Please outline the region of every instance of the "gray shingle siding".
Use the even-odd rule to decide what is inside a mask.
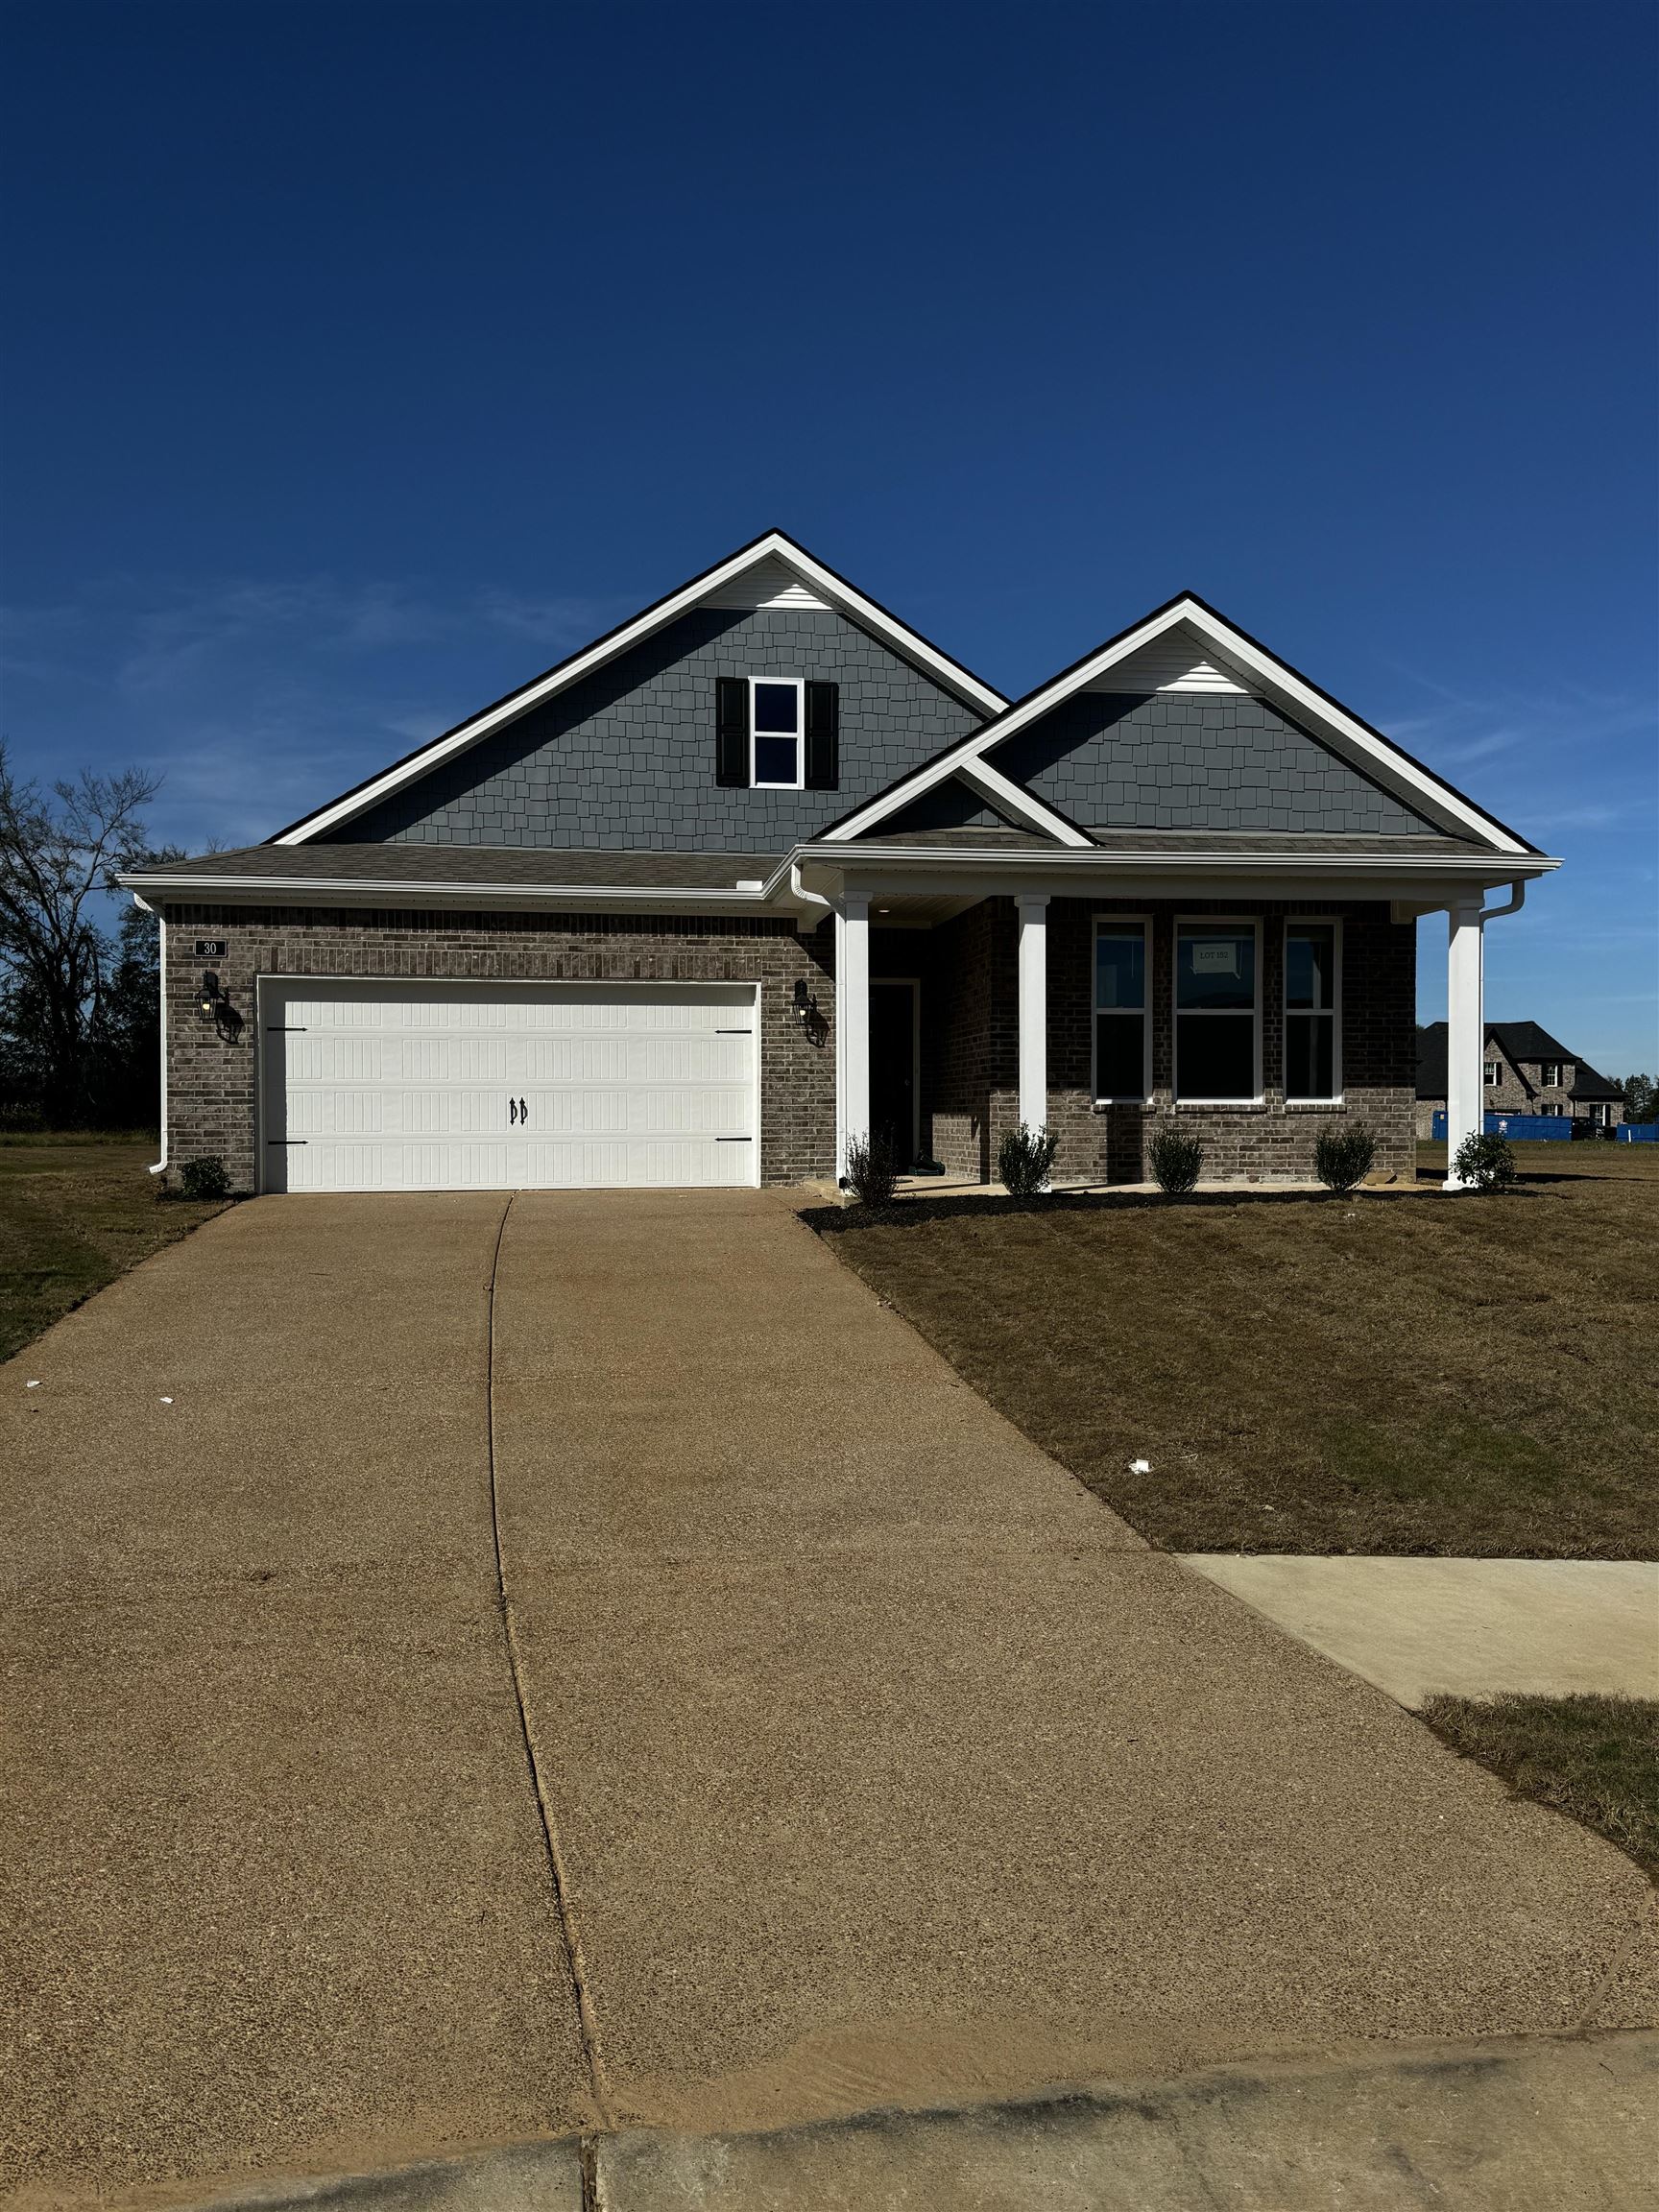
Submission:
[[[826,610],[696,611],[339,829],[340,841],[646,851],[781,852],[812,834],[977,726],[981,717],[838,613]],[[714,680],[721,674],[790,675],[831,680],[840,685],[840,788],[830,791],[728,789],[714,783]]]
[[[990,755],[994,765],[1084,826],[1419,835],[1437,827],[1410,811],[1263,701],[1253,697],[1078,693]]]

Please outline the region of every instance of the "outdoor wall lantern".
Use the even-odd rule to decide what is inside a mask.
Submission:
[[[218,1034],[228,1042],[234,1042],[239,1038],[243,1025],[243,1017],[234,1007],[217,973],[205,970],[203,974],[200,997],[200,1008],[204,1017],[212,1019]]]
[[[805,979],[798,976],[793,984],[793,998],[794,1010],[805,1033],[813,1044],[821,1044],[828,1032],[828,1022],[822,1014]]]

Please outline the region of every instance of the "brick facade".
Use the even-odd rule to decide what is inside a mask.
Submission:
[[[1352,902],[1320,909],[1342,920],[1343,1104],[1337,1107],[1286,1105],[1282,1093],[1283,904],[1189,902],[1154,904],[1055,899],[1048,910],[1048,1048],[1050,1120],[1060,1139],[1055,1173],[1062,1180],[1143,1181],[1148,1134],[1173,1114],[1204,1137],[1207,1178],[1307,1176],[1318,1129],[1333,1119],[1364,1118],[1377,1133],[1379,1168],[1407,1175],[1413,1166],[1415,930],[1390,922],[1386,905]],[[833,933],[829,925],[803,938],[788,921],[179,905],[166,908],[169,1155],[175,1166],[208,1153],[223,1158],[236,1189],[256,1188],[256,981],[260,974],[509,982],[602,981],[760,982],[761,1181],[784,1184],[832,1173],[835,1128]],[[989,1178],[1002,1135],[1017,1119],[1018,998],[1014,904],[998,897],[934,929],[871,928],[871,974],[921,977],[923,1145],[953,1174]],[[1175,1107],[1170,1102],[1172,927],[1175,914],[1262,917],[1263,1106]],[[1092,1094],[1094,917],[1151,914],[1154,1099],[1149,1107],[1095,1109]],[[231,1042],[198,1008],[203,967],[214,968],[245,1025]],[[831,1030],[816,1042],[805,1032],[792,1003],[796,979],[805,980]],[[224,941],[226,951],[207,960],[193,953],[198,935]]]
[[[761,1180],[778,1184],[833,1172],[835,1095],[833,1043],[809,1039],[793,1008],[794,982],[803,977],[827,1015],[832,1006],[830,928],[802,938],[787,920],[621,917],[169,905],[166,997],[169,1157],[175,1167],[197,1156],[222,1157],[236,1190],[256,1189],[256,979],[260,974],[507,982],[600,981],[760,982]],[[212,967],[244,1022],[238,1040],[228,1043],[200,1011],[198,995],[203,968]],[[192,953],[197,935],[225,941],[227,952],[208,961]]]
[[[1353,902],[1325,904],[1319,914],[1342,920],[1342,1105],[1286,1104],[1283,1094],[1283,924],[1302,907],[1256,902],[1133,902],[1056,899],[1048,910],[1048,1085],[1050,1124],[1059,1137],[1057,1179],[1136,1183],[1148,1178],[1145,1145],[1155,1128],[1174,1116],[1204,1138],[1206,1178],[1308,1177],[1319,1130],[1332,1121],[1365,1120],[1378,1135],[1378,1170],[1408,1175],[1414,1171],[1415,930],[1391,922],[1387,905]],[[1003,1133],[1017,1121],[1018,1006],[1016,915],[1011,900],[991,900],[926,936],[934,964],[923,998],[923,1119],[925,1143],[951,1174],[989,1177]],[[1176,915],[1262,918],[1263,1104],[1258,1108],[1171,1104],[1173,928]],[[1092,1096],[1094,918],[1132,914],[1152,920],[1153,1101],[1150,1107],[1095,1107]],[[893,973],[896,931],[873,935],[872,972]]]

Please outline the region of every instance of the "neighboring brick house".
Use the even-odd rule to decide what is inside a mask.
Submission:
[[[1533,1022],[1486,1025],[1481,1069],[1484,1108],[1490,1114],[1557,1118],[1600,1127],[1617,1127],[1623,1118],[1623,1098],[1614,1085]],[[1434,1115],[1447,1107],[1447,1024],[1438,1022],[1418,1029],[1416,1133],[1423,1139],[1431,1135]]]
[[[1443,909],[1462,1059],[1472,1061],[1483,921],[1555,864],[1190,593],[1167,603],[1014,705],[779,532],[768,534],[518,690],[253,849],[137,870],[121,878],[162,918],[165,1166],[218,1154],[240,1189],[301,1190],[783,1183],[836,1175],[853,1139],[879,1131],[905,1160],[985,1179],[1004,1130],[1020,1121],[1056,1129],[1060,1180],[1142,1180],[1151,1132],[1175,1119],[1204,1136],[1208,1175],[1305,1176],[1320,1126],[1351,1117],[1374,1126],[1384,1169],[1412,1166],[1415,922]]]

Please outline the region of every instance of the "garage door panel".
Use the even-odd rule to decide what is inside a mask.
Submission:
[[[271,978],[261,985],[267,1188],[300,1190],[745,1185],[756,1181],[755,995],[749,987],[442,985],[307,982],[290,987]]]

